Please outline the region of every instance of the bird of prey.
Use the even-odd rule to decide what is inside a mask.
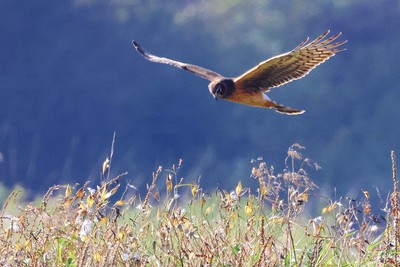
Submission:
[[[184,63],[166,58],[153,55],[145,51],[136,41],[132,41],[134,47],[143,57],[152,62],[166,64],[174,66],[190,72],[210,81],[208,87],[211,94],[217,99],[222,99],[252,106],[264,108],[271,108],[278,112],[286,114],[302,114],[304,110],[290,108],[275,102],[266,95],[271,89],[301,78],[308,74],[314,68],[327,60],[338,52],[345,50],[339,47],[347,41],[334,42],[341,34],[341,32],[328,38],[329,30],[309,43],[309,38],[307,38],[291,51],[268,59],[260,63],[256,66],[237,77],[229,78],[223,76],[215,72],[196,65]]]

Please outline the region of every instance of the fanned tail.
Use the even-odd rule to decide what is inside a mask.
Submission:
[[[284,106],[276,103],[276,105],[271,107],[272,108],[276,111],[283,114],[292,115],[297,115],[302,114],[306,111],[304,110],[295,109],[288,107]]]
[[[276,112],[289,115],[297,115],[302,114],[306,111],[304,110],[295,109],[288,107],[284,106],[272,100],[267,94],[263,93],[263,97],[264,101],[263,105],[264,107],[273,108]]]

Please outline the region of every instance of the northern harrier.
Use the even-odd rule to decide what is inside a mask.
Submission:
[[[296,48],[289,52],[271,58],[258,64],[258,65],[239,76],[234,78],[227,78],[215,72],[196,65],[184,63],[166,58],[153,55],[145,51],[137,42],[133,41],[134,48],[144,57],[148,60],[153,62],[167,64],[174,66],[193,73],[201,77],[210,81],[208,87],[211,94],[217,99],[222,99],[262,108],[272,108],[278,112],[288,114],[302,114],[304,110],[295,109],[281,105],[273,101],[266,95],[271,89],[301,78],[308,74],[314,68],[327,60],[338,52],[345,50],[339,47],[347,41],[343,41],[332,43],[342,34],[340,33],[325,39],[330,31],[327,31],[313,41],[308,43],[309,38],[300,43]]]

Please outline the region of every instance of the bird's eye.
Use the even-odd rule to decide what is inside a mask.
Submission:
[[[211,82],[209,85],[209,89],[211,94],[212,94],[215,99],[219,99],[219,98],[223,99],[227,98],[232,95],[232,94],[235,90],[235,85],[232,79],[231,79],[225,78],[227,79],[223,79]]]
[[[215,94],[220,97],[224,97],[226,93],[226,84],[223,83],[219,83],[216,87]]]

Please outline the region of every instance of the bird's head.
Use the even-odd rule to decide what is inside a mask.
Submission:
[[[228,97],[233,93],[235,88],[233,80],[224,78],[224,79],[212,81],[209,85],[209,90],[210,92],[216,100],[220,98],[223,99]]]

